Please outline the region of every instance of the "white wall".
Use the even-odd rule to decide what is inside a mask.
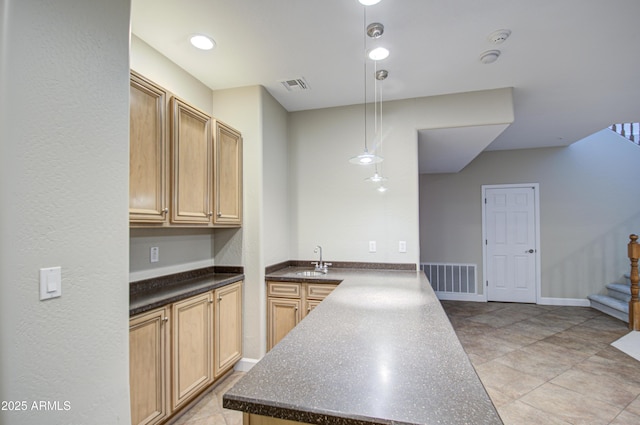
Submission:
[[[347,161],[364,150],[364,121],[362,105],[290,113],[290,160],[292,192],[292,231],[291,252],[294,259],[315,259],[313,249],[318,244],[323,246],[325,259],[329,260],[418,264],[420,257],[419,244],[417,136],[419,129],[438,128],[511,122],[513,115],[510,88],[386,102],[383,107],[383,138],[382,151],[370,138],[367,143],[370,151],[377,149],[384,160],[379,169],[389,180],[385,184],[389,190],[379,194],[374,184],[363,180],[374,173],[373,166],[352,165]],[[399,241],[407,241],[407,253],[399,253]],[[377,252],[369,253],[369,241],[376,241]]]
[[[1,41],[0,46],[0,197],[2,204],[0,224],[0,401],[27,401],[27,410],[16,412],[0,411],[0,424],[129,424],[128,335],[128,168],[129,0],[115,0],[107,2],[0,0]],[[40,267],[62,266],[62,297],[39,302],[38,281]],[[58,402],[63,411],[32,411],[33,401]]]
[[[288,120],[288,112],[270,95],[266,92],[263,98],[263,182],[264,200],[263,204],[264,232],[264,263],[268,266],[292,259],[289,245],[291,228],[290,197],[290,185],[292,181],[289,166],[289,143],[287,130]]]
[[[458,262],[479,264],[478,276],[482,278],[481,203],[481,184],[540,183],[541,261],[541,293],[543,297],[558,298],[584,298],[589,294],[601,292],[607,283],[620,280],[624,273],[629,273],[629,262],[626,256],[626,246],[629,234],[640,232],[640,188],[637,177],[637,165],[640,158],[640,148],[606,129],[565,148],[554,148],[485,152],[458,174],[420,175],[421,261],[426,262]]]
[[[258,359],[264,355],[265,328],[264,323],[265,310],[264,293],[264,268],[262,252],[262,216],[260,212],[262,207],[262,168],[261,89],[257,86],[213,92],[213,109],[217,117],[242,132],[243,138],[243,226],[240,233],[227,234],[222,246],[220,240],[216,240],[216,258],[231,258],[241,255],[245,275],[243,299],[243,358]]]
[[[418,208],[417,133],[415,128],[397,126],[396,121],[402,119],[401,112],[391,106],[386,107],[384,119],[390,130],[384,143],[382,171],[390,179],[385,185],[390,189],[384,193],[377,192],[375,184],[363,180],[374,173],[373,167],[353,165],[348,162],[349,158],[361,153],[364,148],[363,134],[364,128],[362,105],[290,113],[290,167],[292,171],[292,235],[291,250],[293,259],[312,260],[318,256],[312,252],[317,244],[323,246],[325,260],[395,263],[418,263]],[[408,253],[398,254],[399,240],[407,241]],[[368,253],[368,241],[377,241],[377,253]]]
[[[212,115],[212,108],[211,99],[212,91],[204,84],[142,40],[133,34],[131,34],[131,69],[150,79],[157,84],[210,115]]]

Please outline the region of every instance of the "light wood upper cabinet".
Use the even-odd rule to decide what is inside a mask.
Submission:
[[[171,101],[172,118],[171,123],[171,151],[172,189],[171,222],[177,224],[211,224],[213,212],[211,206],[212,180],[212,166],[211,117],[177,98],[173,97]]]
[[[174,226],[179,227],[238,227],[242,225],[243,158],[241,133],[173,95],[166,90],[131,70],[130,89],[130,222],[132,227]]]
[[[149,223],[162,224],[167,222],[168,200],[167,155],[167,134],[166,115],[167,95],[165,90],[136,73],[132,72],[130,82],[130,163],[129,214],[131,223]]]
[[[215,321],[214,344],[215,355],[214,372],[214,377],[218,378],[231,368],[242,356],[242,282],[238,282],[233,284],[219,288],[214,291],[215,307]]]
[[[165,419],[170,414],[169,395],[169,333],[168,308],[161,308],[136,316],[130,320],[129,340],[131,420],[134,425],[143,424],[147,425],[156,424]]]
[[[187,402],[196,394],[213,381],[213,292],[208,292],[172,304],[172,341],[173,371],[172,376],[173,386],[172,408],[177,409]]]
[[[216,121],[216,128],[214,140],[214,213],[214,225],[239,226],[242,221],[242,167],[243,159],[241,134],[226,124]]]

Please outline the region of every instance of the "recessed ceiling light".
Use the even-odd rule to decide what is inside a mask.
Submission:
[[[376,61],[378,60],[382,60],[388,57],[389,55],[389,50],[383,47],[377,47],[379,48],[372,49],[368,54],[369,58]]]
[[[480,56],[480,61],[484,64],[488,64],[496,62],[501,53],[499,50],[491,50],[483,52]]]
[[[380,2],[382,0],[359,0],[359,2],[363,5],[367,6],[374,5]]]
[[[204,35],[198,34],[190,37],[190,41],[193,46],[199,49],[204,50],[211,50],[216,46],[215,41],[211,38]]]

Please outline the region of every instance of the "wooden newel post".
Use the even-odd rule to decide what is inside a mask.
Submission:
[[[639,287],[639,283],[638,260],[640,256],[640,245],[637,241],[639,237],[633,233],[630,237],[630,241],[628,245],[628,254],[631,264],[630,280],[631,284],[631,299],[629,302],[629,329],[634,330],[640,330],[640,310]]]

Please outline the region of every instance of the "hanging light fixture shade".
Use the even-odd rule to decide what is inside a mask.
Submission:
[[[373,176],[366,178],[365,181],[376,183],[387,181],[387,178],[378,173],[378,171],[376,170]]]
[[[366,106],[367,102],[367,68],[366,55],[364,59],[364,96],[363,100],[364,120],[364,152],[349,159],[350,163],[358,165],[365,165],[376,164],[382,162],[383,158],[373,153],[369,152],[367,145],[367,110]],[[375,30],[368,29],[366,23],[366,6],[363,13],[363,29],[364,33],[363,38],[363,46],[365,54],[366,52],[366,40],[367,34],[371,37],[379,37],[383,30],[382,24],[375,23]],[[372,36],[367,33],[372,30]]]
[[[376,164],[382,162],[383,158],[371,153],[365,148],[365,151],[362,153],[349,159],[350,163],[358,165],[365,165]]]
[[[382,70],[378,70],[376,65],[374,74],[375,76],[375,97],[374,101],[375,107],[375,125],[378,142],[377,149],[382,150],[382,84],[378,84],[378,80],[381,82],[386,79],[388,75],[388,71],[383,69]],[[380,187],[378,187],[378,191],[383,192],[387,190],[387,188],[383,186],[383,182],[388,180],[382,174],[382,166],[380,166],[380,173],[376,164],[374,175],[364,180],[375,183],[380,183]],[[378,85],[380,86],[378,91]]]

